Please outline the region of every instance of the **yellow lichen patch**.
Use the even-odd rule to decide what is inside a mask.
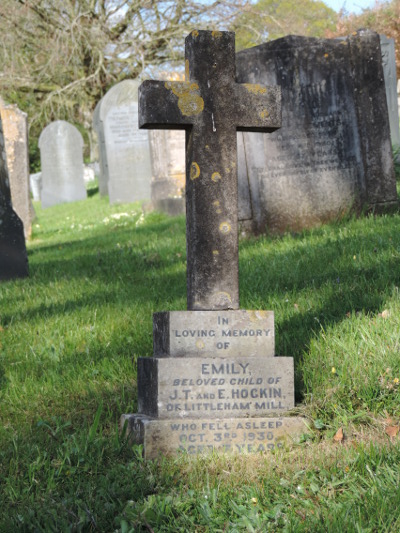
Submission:
[[[214,172],[211,177],[212,181],[217,182],[220,180],[221,180],[221,176],[219,172]]]
[[[186,116],[191,116],[200,114],[204,108],[204,101],[198,92],[199,88],[196,83],[178,82],[166,82],[165,87],[178,97],[178,106],[182,114]]]
[[[199,34],[198,30],[193,30],[191,33],[192,36],[196,38],[197,36],[198,38]]]
[[[232,303],[232,299],[231,295],[227,292],[222,291],[217,293],[216,293],[214,299],[215,297],[215,303],[218,304],[222,305],[226,304],[231,305]]]
[[[226,234],[230,232],[231,230],[231,226],[226,220],[219,225],[219,229],[221,233]]]
[[[199,349],[204,349],[205,345],[203,341],[199,340],[197,340],[196,343],[196,347]]]
[[[263,119],[265,119],[269,117],[269,113],[268,111],[264,109],[264,110],[259,113],[259,116]]]
[[[219,255],[219,251],[217,250],[213,250],[213,252],[212,252],[214,256],[218,256]]]
[[[326,52],[324,55],[324,58],[328,58],[329,56],[328,52],[327,54]]]
[[[216,209],[216,213],[218,214],[222,213],[222,210],[220,208],[220,202],[217,200],[213,202],[213,206],[214,205]]]
[[[193,180],[199,177],[200,175],[200,169],[199,165],[195,162],[192,162],[190,170],[190,179]]]
[[[266,87],[259,84],[243,84],[247,91],[253,94],[264,94],[267,92],[267,88]]]
[[[212,31],[212,37],[215,38],[221,38],[222,34],[222,32],[220,31]]]
[[[185,61],[185,77],[188,82],[190,78],[190,70],[189,61],[187,58]]]

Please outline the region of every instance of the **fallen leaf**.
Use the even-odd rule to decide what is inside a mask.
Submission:
[[[385,421],[384,421],[386,425],[390,425],[394,422],[393,421],[392,419],[388,417]]]
[[[389,317],[390,316],[390,312],[389,310],[385,310],[383,311],[381,312],[383,313],[379,313],[378,316],[383,318],[385,319]]]
[[[400,427],[398,426],[387,426],[385,430],[386,434],[392,438],[396,437],[399,431]]]
[[[344,438],[343,428],[339,428],[335,435],[333,439],[334,439],[335,442],[342,442]]]

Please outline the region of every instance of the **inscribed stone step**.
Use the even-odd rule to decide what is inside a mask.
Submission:
[[[261,452],[282,448],[284,445],[307,431],[306,419],[300,417],[258,418],[230,418],[209,420],[209,418],[177,420],[157,420],[141,415],[122,415],[121,420],[121,426],[127,425],[127,431],[135,443],[144,445],[145,459],[152,459],[180,451],[192,454],[218,451],[238,453]]]
[[[286,412],[294,407],[294,380],[293,357],[255,357],[205,358],[175,358],[172,365],[170,358],[138,358],[138,413],[159,418],[199,418],[206,417],[213,418],[279,415]]]
[[[270,311],[262,311],[239,310],[235,311],[179,311],[161,312],[153,314],[153,333],[154,355],[158,357],[172,356],[177,357],[211,357],[246,356],[256,356],[273,357],[275,348],[274,337],[274,313]]]

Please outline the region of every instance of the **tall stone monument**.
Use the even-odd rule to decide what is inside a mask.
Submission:
[[[236,57],[237,79],[240,83],[278,84],[282,90],[282,128],[269,135],[242,133],[244,147],[240,164],[239,180],[242,189],[249,190],[247,216],[252,220],[252,229],[256,232],[281,232],[287,230],[299,230],[337,219],[350,212],[359,213],[366,209],[376,211],[397,205],[397,198],[380,41],[379,34],[364,29],[344,39],[319,39],[295,36],[289,36],[239,52]]]
[[[135,80],[125,80],[112,87],[100,102],[99,118],[100,124],[97,129],[99,133],[99,150],[106,151],[100,155],[100,161],[107,176],[107,184],[110,203],[122,203],[150,199],[151,164],[148,132],[138,130],[138,98],[137,94],[139,82]],[[104,141],[101,139],[104,134]]]
[[[83,138],[76,127],[63,120],[58,120],[48,125],[42,132],[39,138],[39,144],[41,159],[42,182],[41,195],[42,207],[46,208],[57,204],[82,200],[87,197],[83,176]]]
[[[5,280],[28,276],[28,262],[25,243],[23,224],[21,220],[13,209],[11,199],[10,185],[8,173],[4,139],[1,118],[0,119],[0,280]]]
[[[143,443],[146,457],[150,458],[182,450],[192,453],[216,449],[227,451],[260,451],[280,446],[285,434],[303,431],[303,420],[283,416],[294,406],[294,374],[292,357],[274,357],[274,320],[272,311],[239,310],[236,135],[237,129],[270,132],[280,127],[280,89],[256,84],[239,84],[235,82],[235,53],[234,34],[230,32],[193,31],[186,39],[186,82],[145,81],[139,90],[139,123],[142,128],[186,129],[187,291],[188,311],[161,312],[154,315],[154,356],[138,359],[138,415],[123,415],[121,423],[126,423],[136,442]]]
[[[34,209],[30,197],[29,174],[28,128],[27,119],[27,114],[18,109],[17,105],[1,105],[0,101],[0,113],[2,121],[5,141],[5,147],[7,158],[7,162],[13,208],[22,221],[24,226],[25,237],[29,239],[32,229],[32,222],[34,218]]]

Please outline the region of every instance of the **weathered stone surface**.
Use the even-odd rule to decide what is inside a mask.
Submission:
[[[395,54],[395,43],[394,39],[388,38],[384,35],[380,35],[380,42],[382,57],[382,62],[386,93],[391,139],[392,145],[395,151],[398,152],[400,148],[399,113],[397,87],[396,57]]]
[[[0,280],[4,280],[28,276],[28,262],[25,243],[23,224],[21,220],[12,208],[10,185],[8,174],[4,140],[1,117],[0,120]]]
[[[281,448],[287,443],[306,432],[307,428],[305,419],[285,417],[275,418],[235,418],[215,419],[211,420],[207,418],[199,419],[191,418],[183,420],[157,420],[141,415],[122,415],[120,423],[122,428],[127,423],[127,431],[135,443],[144,445],[145,459],[154,459],[160,456],[170,455],[180,451],[192,454],[212,452],[216,451],[236,453],[262,452]]]
[[[58,120],[48,125],[42,132],[39,138],[39,145],[41,157],[42,183],[41,197],[42,207],[46,208],[58,204],[86,199],[86,191],[83,176],[83,138],[76,127],[63,120]]]
[[[218,353],[221,357],[246,356],[250,357],[259,356],[273,357],[275,353],[274,322],[274,315],[272,311],[260,311],[238,310],[236,311],[175,311],[155,313],[153,317],[153,336],[154,356],[159,357],[215,357]]]
[[[351,211],[358,213],[363,208],[377,209],[381,206],[397,205],[397,201],[379,36],[375,32],[361,31],[343,40],[289,36],[237,53],[237,82],[276,84],[282,88],[282,128],[270,135],[244,133],[245,160],[241,162],[239,180],[250,187],[250,202],[247,209],[252,211],[253,229],[256,233],[303,229],[336,219]]]
[[[250,416],[265,416],[285,413],[294,407],[294,381],[293,358],[287,357],[242,357],[216,358],[175,358],[172,363],[171,358],[138,358],[138,413],[158,418],[195,418],[208,417],[212,418]]]
[[[141,200],[150,200],[151,162],[148,132],[138,130],[138,90],[139,82],[132,80],[125,80],[112,87],[103,98],[100,103],[99,119],[102,124],[97,130],[100,137],[99,150],[105,150],[106,154],[99,157],[103,170],[107,174],[108,191],[110,203],[123,203]],[[104,143],[101,138],[103,127]]]
[[[32,229],[32,224],[35,214],[33,206],[30,198],[29,177],[28,129],[27,118],[27,114],[18,109],[16,105],[9,105],[7,106],[1,106],[0,111],[3,127],[5,142],[5,147],[13,208],[23,223],[25,237],[29,239]]]
[[[102,120],[100,120],[100,111],[102,100],[100,100],[97,104],[93,114],[93,128],[96,134],[97,138],[99,158],[99,163],[100,169],[98,177],[99,189],[100,196],[104,196],[108,195],[108,181],[109,177],[108,168],[106,148],[105,142],[104,127]]]
[[[176,130],[150,130],[149,135],[152,169],[151,196],[152,203],[155,209],[171,215],[183,214],[185,211],[185,132]]]
[[[238,271],[237,176],[237,153],[236,130],[270,132],[280,126],[280,90],[276,87],[235,83],[235,46],[233,33],[194,30],[185,40],[186,68],[186,82],[144,81],[139,90],[139,127],[162,129],[186,129],[186,189],[188,310],[239,309]]]

